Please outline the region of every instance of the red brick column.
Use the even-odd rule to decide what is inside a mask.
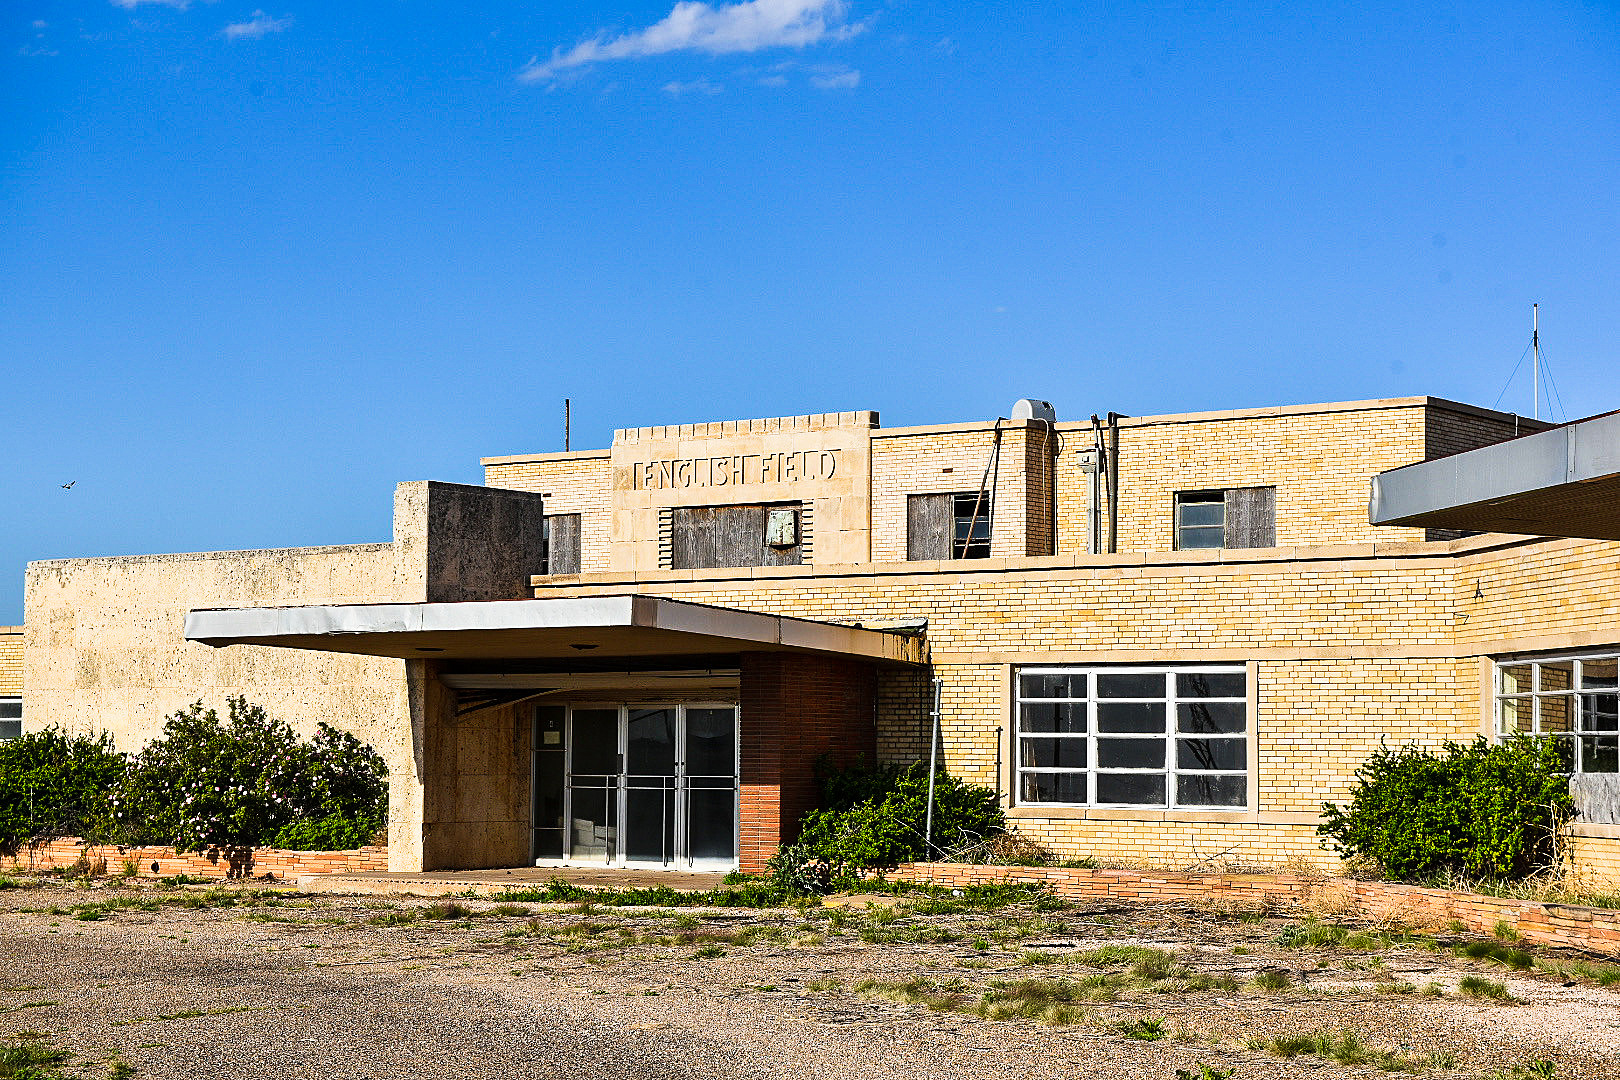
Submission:
[[[781,653],[746,653],[741,656],[740,832],[739,845],[741,869],[758,873],[780,844],[795,839],[800,818],[818,804],[819,792],[813,771],[816,760],[825,754],[844,765],[860,755],[875,759],[876,673],[870,664],[837,658]]]

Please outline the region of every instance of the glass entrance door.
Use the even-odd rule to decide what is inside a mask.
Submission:
[[[691,867],[707,869],[733,869],[737,863],[738,711],[734,706],[716,707],[686,707],[682,732],[683,761],[678,797],[684,829],[684,850]]]
[[[673,707],[627,707],[625,716],[624,835],[625,862],[630,865],[670,867],[677,859],[677,789],[680,773],[677,734],[680,709]]]
[[[630,866],[678,869],[733,869],[737,864],[738,710],[734,704],[638,704],[617,706],[590,705],[538,707],[535,717],[534,857],[537,864]]]

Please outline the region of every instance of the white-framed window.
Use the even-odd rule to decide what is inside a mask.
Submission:
[[[1016,794],[1020,804],[1179,809],[1245,809],[1250,805],[1247,670],[1240,665],[1112,666],[1029,666],[1015,670],[1015,732]]]
[[[1495,720],[1499,737],[1515,733],[1554,739],[1569,773],[1620,773],[1620,650],[1605,652],[1500,660],[1495,663]]]
[[[22,713],[22,698],[17,696],[0,696],[0,742],[21,737]]]

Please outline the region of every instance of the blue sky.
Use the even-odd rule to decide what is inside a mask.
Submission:
[[[953,4],[856,0],[754,0],[738,4],[227,0],[10,0],[0,18],[0,362],[8,407],[0,499],[0,623],[20,622],[23,563],[49,557],[384,540],[393,482],[408,479],[480,480],[479,456],[561,448],[562,398],[573,398],[575,446],[605,446],[616,426],[873,407],[891,424],[992,418],[1024,395],[1052,399],[1063,418],[1424,394],[1495,403],[1528,339],[1530,303],[1539,300],[1548,361],[1568,416],[1620,407],[1620,11],[1614,4]],[[1501,406],[1530,411],[1530,383],[1522,369]]]

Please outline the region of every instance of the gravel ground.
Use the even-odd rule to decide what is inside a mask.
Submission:
[[[1585,976],[1527,973],[1394,939],[1288,948],[1278,942],[1299,920],[1228,916],[1187,908],[1021,903],[989,911],[918,911],[910,899],[788,911],[632,910],[529,905],[521,912],[486,901],[456,901],[470,916],[410,898],[307,896],[242,889],[87,887],[54,883],[0,891],[0,1033],[6,1045],[32,1038],[75,1053],[68,1070],[104,1077],[115,1059],[134,1067],[136,1076],[349,1080],[418,1077],[801,1077],[1176,1080],[1177,1070],[1232,1070],[1233,1080],[1384,1076],[1377,1063],[1345,1064],[1310,1054],[1288,1057],[1249,1044],[1315,1032],[1353,1032],[1366,1047],[1400,1055],[1404,1069],[1449,1078],[1510,1076],[1541,1058],[1554,1061],[1556,1080],[1620,1079],[1620,993]],[[982,1017],[970,1009],[1030,980],[1100,989],[1051,1023]],[[1517,1004],[1460,996],[1456,986],[1470,975],[1501,984]],[[1095,949],[1124,945],[1171,954],[1112,961]],[[159,903],[156,910],[82,904]]]

